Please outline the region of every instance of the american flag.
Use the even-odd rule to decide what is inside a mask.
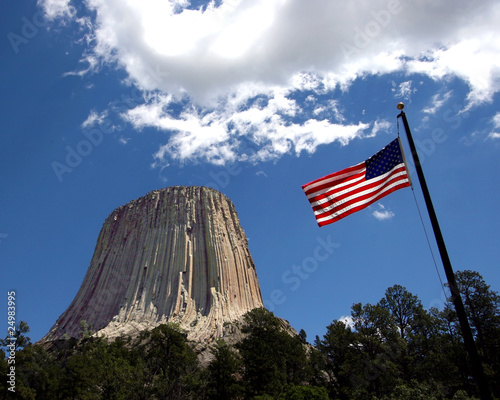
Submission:
[[[323,226],[339,220],[346,216],[365,208],[381,198],[399,189],[410,186],[411,182],[405,164],[399,137],[380,151],[365,161],[353,166],[318,179],[302,186],[305,193],[313,209],[318,225]]]

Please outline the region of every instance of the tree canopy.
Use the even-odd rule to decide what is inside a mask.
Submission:
[[[313,345],[309,344],[304,329],[298,334],[283,321],[264,308],[254,309],[245,315],[240,327],[243,339],[232,345],[220,339],[209,346],[210,362],[203,365],[199,363],[199,347],[187,340],[187,334],[174,324],[161,325],[134,338],[126,337],[110,340],[94,335],[83,320],[81,339],[63,340],[50,349],[30,343],[28,323],[22,321],[16,328],[15,364],[16,368],[16,395],[7,391],[5,380],[0,381],[0,389],[5,398],[28,399],[136,400],[157,399],[238,399],[313,400],[336,399],[371,400],[440,399],[466,400],[478,395],[471,376],[456,316],[450,299],[442,310],[435,309],[425,310],[418,298],[401,285],[390,286],[377,304],[354,303],[351,309],[351,322],[332,320],[322,338],[317,336]],[[500,398],[500,296],[489,287],[479,273],[467,270],[456,273],[456,278],[493,395]],[[9,368],[10,338],[0,340],[0,373],[5,376]]]

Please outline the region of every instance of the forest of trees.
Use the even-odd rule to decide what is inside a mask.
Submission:
[[[1,398],[32,399],[126,400],[141,399],[256,399],[316,400],[337,399],[384,400],[445,399],[462,400],[478,398],[461,338],[460,329],[452,303],[448,301],[443,310],[424,309],[419,299],[402,286],[395,285],[387,289],[381,300],[375,304],[353,304],[351,312],[352,324],[333,319],[322,338],[316,337],[313,343],[307,343],[307,335],[302,329],[299,335],[292,335],[283,328],[283,323],[266,309],[256,309],[245,315],[241,328],[244,337],[235,346],[219,340],[211,346],[212,360],[202,366],[192,344],[187,341],[185,333],[174,324],[162,325],[135,338],[121,338],[111,341],[92,336],[88,326],[82,325],[82,338],[63,340],[49,350],[30,342],[28,325],[21,322],[16,333],[16,394],[7,391],[6,378],[8,367],[6,356],[7,339],[0,341],[4,350],[0,350]],[[473,271],[460,271],[456,277],[492,394],[500,399],[500,296],[487,285],[481,275]]]

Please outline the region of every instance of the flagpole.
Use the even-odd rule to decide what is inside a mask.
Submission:
[[[460,293],[457,286],[454,273],[432,202],[414,142],[411,133],[406,116],[403,110],[404,104],[400,103],[396,106],[401,112],[397,117],[402,119],[415,165],[416,170],[435,236],[448,282],[449,287],[452,295],[451,299],[454,304],[459,321],[464,341],[465,346],[469,355],[472,368],[473,376],[479,389],[480,396],[482,400],[491,400],[491,394],[489,390],[488,383],[474,341],[472,333],[467,317]]]

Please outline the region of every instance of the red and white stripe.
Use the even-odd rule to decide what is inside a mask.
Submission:
[[[410,185],[404,162],[400,163],[388,172],[367,181],[365,177],[367,165],[363,162],[356,165],[334,173],[306,184],[302,187],[313,209],[318,225],[323,226],[334,222],[366,207],[383,197],[397,190]]]

